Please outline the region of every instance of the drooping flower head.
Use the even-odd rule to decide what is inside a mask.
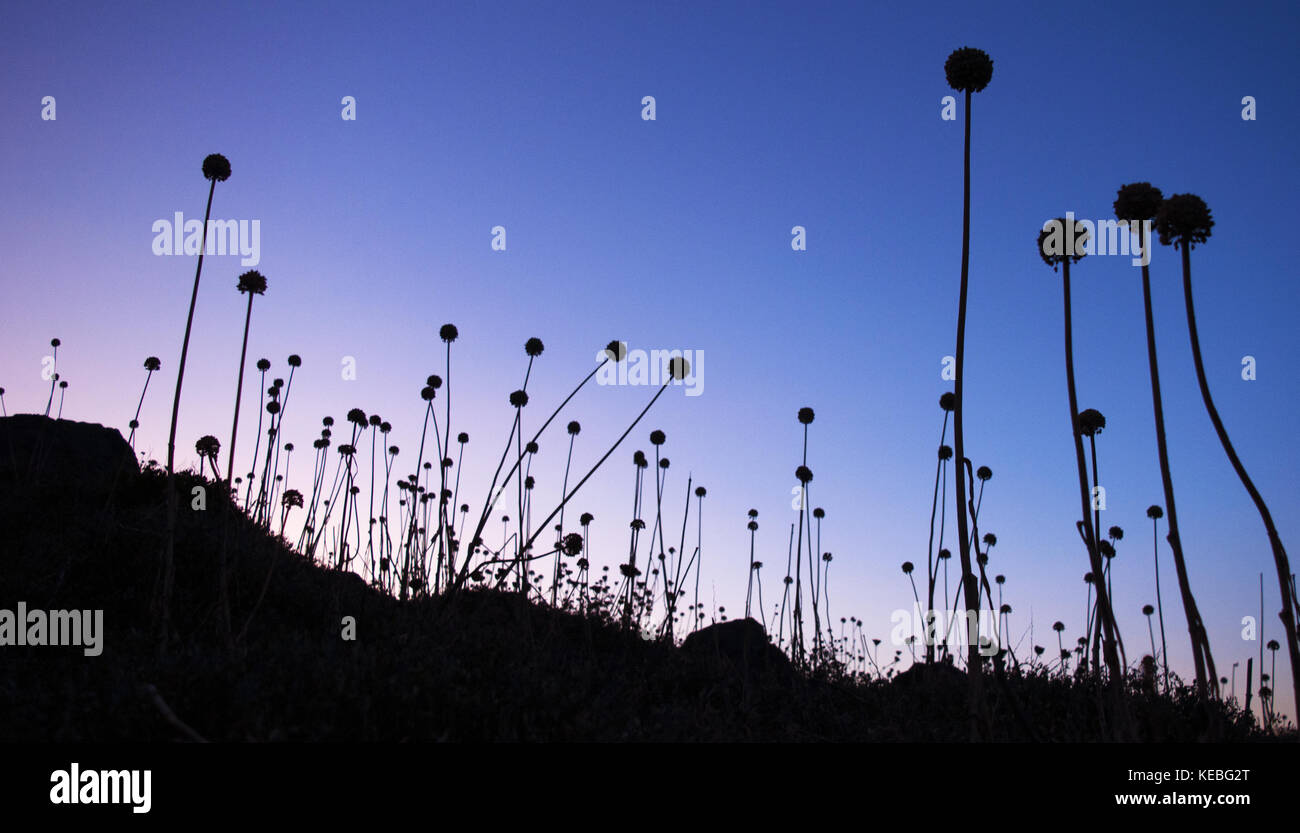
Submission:
[[[982,49],[963,47],[952,52],[945,62],[944,68],[947,81],[950,87],[955,90],[974,93],[982,91],[991,80],[993,65],[991,58]]]
[[[1163,201],[1155,217],[1154,224],[1162,245],[1188,246],[1193,247],[1207,241],[1214,223],[1209,207],[1200,197],[1192,194],[1175,194]]]
[[[267,280],[261,273],[256,270],[250,270],[240,275],[238,281],[237,288],[240,293],[249,293],[257,295],[264,294],[267,288]]]
[[[220,154],[209,154],[202,163],[202,172],[205,179],[221,182],[226,181],[231,174],[231,166],[227,158]]]
[[[1044,262],[1056,270],[1058,264],[1068,261],[1075,264],[1084,257],[1086,244],[1090,236],[1088,228],[1079,221],[1074,221],[1073,230],[1066,218],[1057,218],[1044,223],[1037,236],[1037,250]]]
[[[1078,417],[1080,434],[1091,437],[1100,434],[1106,426],[1106,419],[1098,410],[1089,408],[1080,413]]]
[[[1146,182],[1121,185],[1113,205],[1117,219],[1132,222],[1139,222],[1155,218],[1163,199],[1162,191]]]

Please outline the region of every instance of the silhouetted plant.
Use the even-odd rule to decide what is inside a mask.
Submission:
[[[183,380],[206,243],[206,235],[211,212],[211,205],[216,183],[226,181],[231,173],[230,162],[221,154],[211,154],[204,159],[202,166],[203,176],[210,182],[210,186],[195,277],[180,358],[169,434],[167,467],[168,487],[167,535],[165,541],[162,576],[159,586],[159,621],[160,645],[166,645],[170,626],[170,604],[174,579],[174,544],[177,501],[174,491],[174,457],[176,431]]]
[[[1289,559],[1278,534],[1269,509],[1238,457],[1215,406],[1209,389],[1200,347],[1195,315],[1191,281],[1190,251],[1195,245],[1205,243],[1210,235],[1213,224],[1209,208],[1201,198],[1192,194],[1177,194],[1165,199],[1156,215],[1155,226],[1163,245],[1172,245],[1181,250],[1184,295],[1189,333],[1197,379],[1203,401],[1225,453],[1254,504],[1265,526],[1277,570],[1283,607],[1281,614],[1289,654],[1296,702],[1300,704],[1300,643],[1297,638],[1294,603],[1291,594]]]
[[[1058,218],[1038,233],[1037,248],[1040,256],[1055,272],[1059,265],[1063,274],[1065,356],[1071,432],[1075,447],[1080,495],[1086,542],[1094,577],[1102,576],[1103,570],[1096,532],[1090,507],[1087,473],[1077,401],[1073,355],[1073,330],[1070,281],[1070,265],[1083,258],[1082,248],[1088,236],[1087,228],[1077,223],[1072,225],[1062,218]],[[1113,612],[1101,581],[1096,581],[1099,614],[1102,619],[1103,647],[1116,709],[1121,708],[1121,689],[1124,677],[1117,650],[1119,635]]]
[[[964,46],[951,53],[945,63],[945,73],[949,87],[964,93],[964,141],[962,250],[958,316],[956,336],[953,418],[955,456],[959,467],[966,456],[963,426],[965,334],[968,288],[970,239],[970,164],[972,95],[985,89],[991,79],[993,62],[984,51]],[[960,564],[967,611],[979,611],[978,589],[975,585],[970,553],[971,541],[965,512],[967,503],[963,479],[958,472],[956,479],[956,493]],[[982,661],[977,645],[971,644],[968,650],[968,667],[972,676],[970,705],[973,720],[977,718],[983,706],[981,689]],[[973,721],[972,732],[977,738],[981,733],[978,724]]]
[[[1177,520],[1176,503],[1167,446],[1162,397],[1159,376],[1151,292],[1149,264],[1141,264],[1148,357],[1158,454],[1165,502],[1168,512],[1168,539],[1173,557],[1192,647],[1198,692],[1203,699],[1208,699],[1215,676],[1207,635],[1192,593]],[[1154,242],[1147,239],[1147,222],[1153,219],[1161,207],[1163,196],[1160,190],[1143,181],[1122,186],[1113,205],[1117,218],[1125,223],[1139,235],[1139,250],[1145,253]],[[1166,666],[1166,690],[1168,690],[1168,675]]]
[[[146,381],[133,418],[130,423],[131,430],[128,442],[134,450],[134,437],[139,424],[138,420],[141,411],[144,398],[153,372],[160,370],[160,361],[157,357],[151,356],[147,357],[143,365],[147,372]]]

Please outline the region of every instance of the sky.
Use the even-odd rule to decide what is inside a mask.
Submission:
[[[251,458],[259,385],[251,363],[266,356],[283,377],[290,352],[303,356],[281,438],[308,450],[326,413],[341,421],[353,406],[389,419],[408,466],[418,445],[424,377],[447,372],[438,327],[453,322],[451,432],[469,431],[462,486],[477,510],[514,418],[506,396],[522,384],[529,336],[546,344],[531,373],[524,427],[535,427],[594,366],[597,351],[615,337],[635,348],[703,352],[694,389],[672,386],[569,506],[593,514],[590,559],[614,569],[627,555],[635,451],[663,429],[672,537],[689,477],[704,487],[701,591],[710,610],[743,611],[749,560],[746,510],[756,508],[768,603],[779,589],[804,437],[795,413],[809,405],[810,504],[825,508],[821,550],[831,552],[830,615],[861,617],[867,634],[888,639],[891,613],[913,603],[902,561],[925,564],[945,357],[954,353],[961,247],[962,119],[944,120],[944,59],[959,46],[981,47],[994,59],[993,81],[973,99],[970,288],[966,346],[965,414],[967,455],[991,469],[979,526],[998,535],[989,572],[1005,574],[1013,647],[1053,646],[1058,618],[1071,641],[1084,631],[1086,553],[1075,530],[1079,500],[1065,384],[1061,279],[1032,248],[1042,222],[1065,213],[1105,220],[1120,184],[1139,181],[1204,198],[1214,213],[1213,237],[1192,253],[1193,287],[1208,381],[1231,438],[1289,545],[1300,540],[1294,423],[1297,285],[1284,256],[1294,220],[1278,210],[1297,192],[1296,9],[1277,2],[1209,19],[1174,3],[1118,4],[1091,12],[1010,4],[660,3],[648,5],[565,3],[437,4],[9,4],[0,30],[0,187],[7,209],[0,230],[0,384],[8,412],[43,412],[50,387],[40,374],[53,336],[67,390],[62,417],[129,429],[150,354],[162,360],[144,403],[136,449],[162,460],[196,258],[155,254],[156,221],[202,218],[208,187],[199,167],[207,153],[224,153],[234,173],[214,190],[213,217],[259,223],[256,267],[231,254],[205,257],[178,428],[179,465],[196,465],[193,441],[209,432],[228,445],[246,303],[235,282],[248,267],[264,273],[270,289],[253,304],[238,453]],[[1220,448],[1196,387],[1176,252],[1158,246],[1150,263],[1169,448],[1190,577],[1222,676],[1237,662],[1237,696],[1260,643],[1243,638],[1243,617],[1258,617],[1263,573],[1264,639],[1281,638],[1279,589],[1263,524]],[[1126,529],[1113,569],[1115,604],[1131,662],[1151,648],[1141,606],[1155,601],[1150,503],[1163,504],[1146,358],[1140,273],[1125,256],[1089,256],[1072,270],[1079,403],[1107,416],[1097,451],[1108,503],[1101,524]],[[572,465],[585,473],[653,395],[647,386],[590,384],[539,441],[536,507],[559,502],[570,418],[582,422]],[[1171,664],[1190,679],[1191,654],[1162,521],[1159,559]],[[297,454],[288,485],[309,491],[307,454]],[[1289,684],[1281,685],[1277,705],[1294,715]],[[804,227],[806,250],[792,248],[794,226]],[[1242,379],[1244,356],[1255,358],[1255,379]]]

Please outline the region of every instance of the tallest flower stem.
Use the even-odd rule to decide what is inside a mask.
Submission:
[[[219,154],[212,154],[205,158],[202,168],[203,174],[210,182],[201,242],[179,365],[168,442],[167,481],[167,534],[164,549],[158,606],[159,628],[159,647],[161,652],[168,639],[170,624],[170,605],[174,579],[174,563],[175,527],[178,502],[174,486],[175,441],[183,379],[206,243],[206,234],[216,182],[228,179],[231,172],[229,161]]]

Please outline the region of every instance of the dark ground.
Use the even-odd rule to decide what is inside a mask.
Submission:
[[[209,483],[207,511],[190,510],[190,487],[207,482],[191,474],[180,475],[173,638],[160,653],[152,615],[165,527],[165,473],[139,470],[119,434],[96,426],[24,416],[0,419],[0,608],[104,609],[104,654],[86,658],[80,648],[0,647],[0,740],[181,740],[191,731],[211,741],[321,740],[572,741],[968,741],[964,674],[870,682],[800,676],[781,660],[755,652],[747,663],[698,639],[685,647],[649,642],[607,622],[528,603],[515,594],[473,590],[456,597],[397,602],[350,574],[328,571],[289,551],[229,507]],[[1074,680],[1012,674],[1003,686],[988,682],[993,740],[1101,740],[1092,687]],[[1166,698],[1134,692],[1130,703],[1141,740],[1188,741],[1205,738],[1205,712],[1185,688]],[[216,590],[223,521],[229,530],[233,630],[248,632],[233,649],[222,636]],[[1223,738],[1262,739],[1249,717],[1220,706]],[[341,639],[343,616],[356,619],[356,641]],[[272,566],[271,580],[261,607],[253,607]]]

